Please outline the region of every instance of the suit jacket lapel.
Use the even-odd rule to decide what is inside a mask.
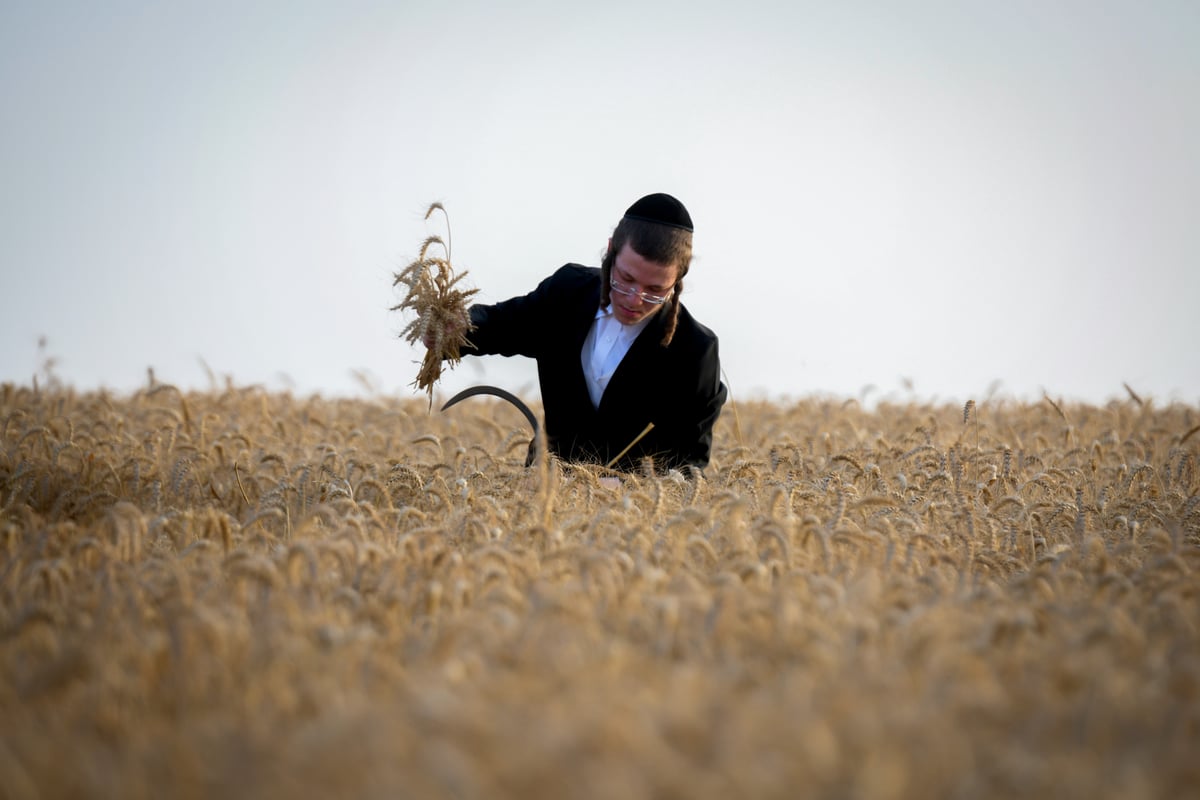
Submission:
[[[563,331],[547,331],[546,335],[563,337],[563,363],[561,367],[564,371],[558,380],[567,381],[571,387],[571,396],[581,398],[579,404],[580,412],[592,418],[596,411],[592,406],[582,366],[582,351],[584,343],[593,324],[599,301],[599,280],[593,291],[588,292],[586,297],[568,315],[569,322]]]
[[[603,395],[598,411],[602,414],[620,408],[622,413],[631,413],[638,391],[644,387],[644,379],[647,374],[654,374],[657,369],[657,362],[663,350],[660,344],[665,324],[661,310],[637,337],[614,373]]]

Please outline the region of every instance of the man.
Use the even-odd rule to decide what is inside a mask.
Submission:
[[[651,194],[633,203],[615,228],[600,269],[567,263],[529,294],[492,305],[475,305],[470,308],[471,331],[463,355],[520,355],[537,359],[548,451],[567,461],[609,464],[623,471],[635,470],[648,456],[656,469],[704,468],[709,463],[713,427],[728,393],[721,382],[717,336],[695,320],[679,300],[692,257],[693,222],[683,204],[668,194]]]

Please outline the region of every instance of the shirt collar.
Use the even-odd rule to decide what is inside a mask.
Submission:
[[[633,325],[627,325],[618,321],[613,314],[611,303],[597,310],[594,319],[598,321],[603,321],[607,325],[619,325],[620,335],[624,338],[631,340],[637,337],[656,317],[657,313],[650,315]]]

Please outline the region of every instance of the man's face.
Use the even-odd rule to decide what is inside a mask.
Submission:
[[[666,265],[645,259],[626,242],[615,258],[611,276],[617,286],[610,292],[613,312],[619,322],[628,325],[637,323],[659,310],[663,306],[648,302],[638,295],[627,294],[622,291],[634,291],[642,294],[661,297],[669,297],[675,284],[678,270],[677,265]]]

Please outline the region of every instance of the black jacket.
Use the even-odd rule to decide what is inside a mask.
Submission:
[[[470,317],[475,328],[468,337],[472,345],[463,349],[464,355],[519,355],[536,358],[545,417],[545,431],[549,451],[568,461],[606,464],[653,422],[654,428],[615,465],[622,470],[635,470],[644,456],[652,456],[656,468],[704,467],[709,463],[713,427],[728,393],[720,378],[717,337],[681,306],[676,330],[669,346],[662,347],[666,310],[656,313],[632,345],[609,382],[598,409],[591,403],[581,363],[581,350],[599,307],[601,270],[569,263],[541,282],[532,293],[496,304],[471,306]]]

